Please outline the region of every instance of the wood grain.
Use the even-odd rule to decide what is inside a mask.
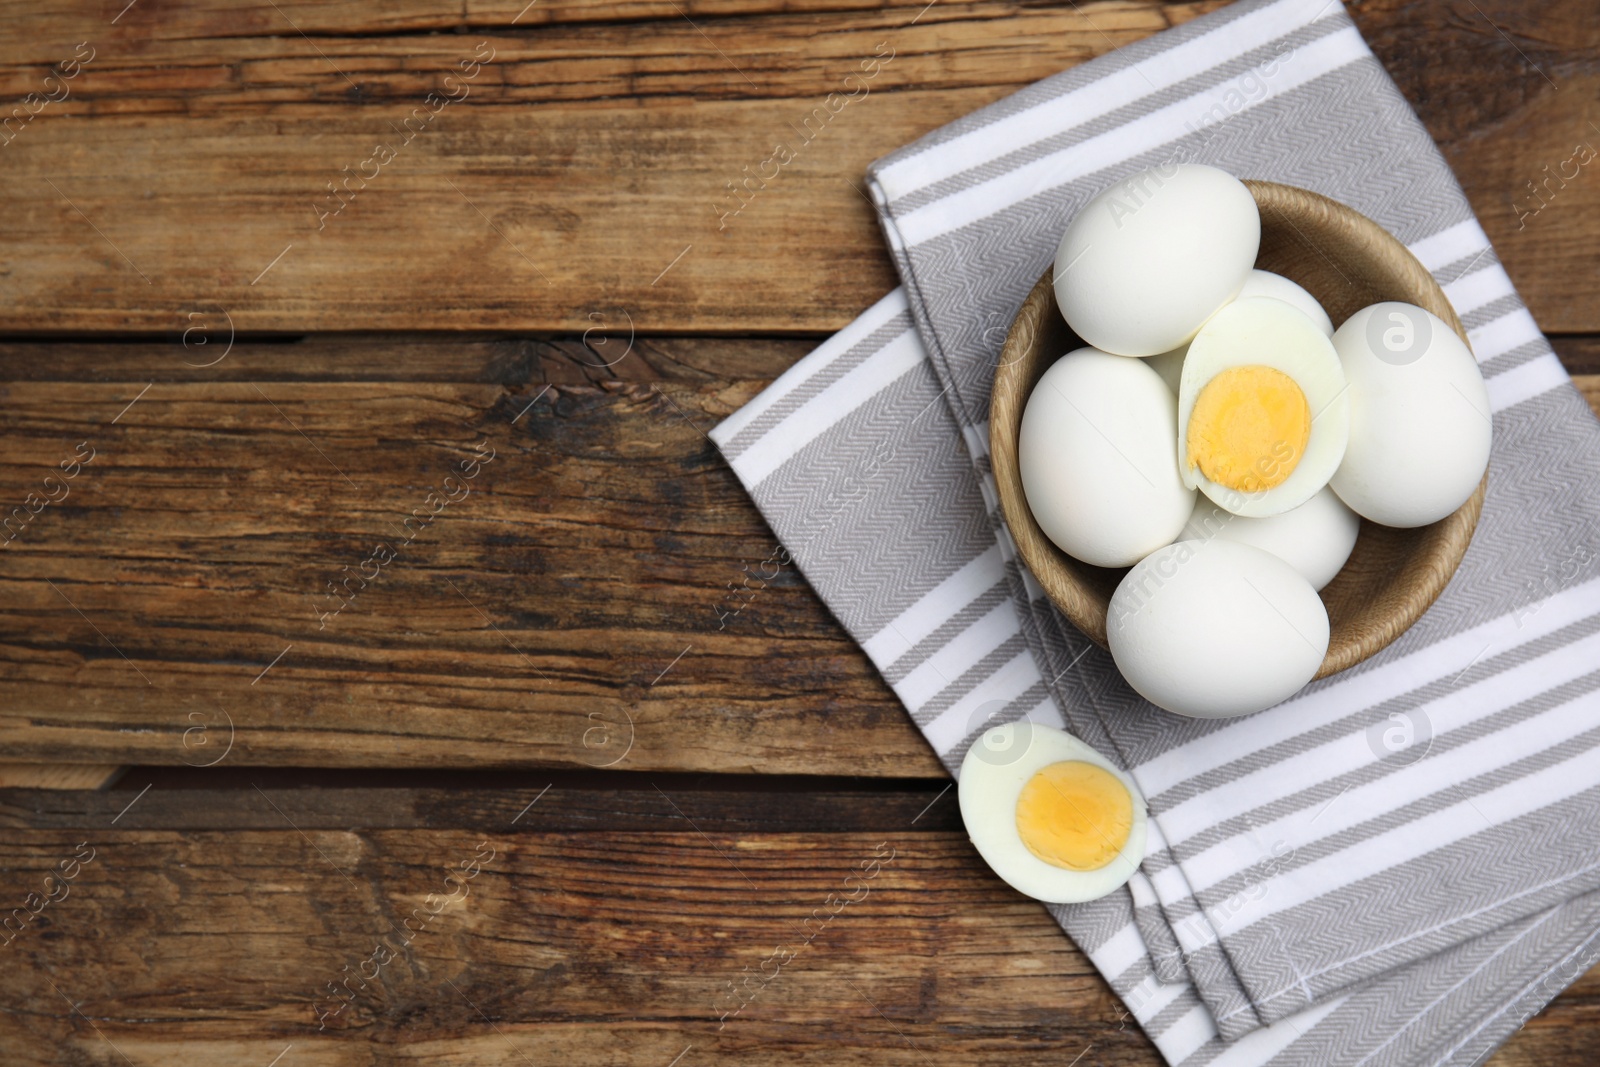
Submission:
[[[751,776],[621,772],[493,771],[456,772],[409,769],[339,772],[222,766],[210,769],[134,767],[115,788],[89,792],[41,787],[0,787],[0,826],[10,829],[67,830],[114,825],[119,831],[282,830],[287,819],[302,830],[454,830],[515,825],[520,831],[680,831],[690,819],[694,828],[709,833],[847,833],[910,829],[919,832],[958,832],[963,828],[950,781],[842,779],[770,775]]]
[[[699,797],[662,791],[626,803],[670,830],[551,831],[539,806],[514,827],[505,811],[460,828],[338,829],[338,791],[295,806],[290,791],[231,791],[231,796],[179,793],[198,805],[215,800],[223,831],[110,828],[97,804],[59,828],[8,830],[0,878],[19,897],[68,857],[85,854],[67,894],[13,939],[0,975],[0,1045],[11,1065],[269,1062],[287,1048],[306,1064],[602,1062],[648,1066],[768,1062],[775,1053],[798,1063],[1064,1063],[1092,1048],[1093,1063],[1155,1065],[1162,1061],[1040,904],[1020,899],[986,871],[961,833],[900,824],[904,811],[867,810],[875,829],[827,832],[729,832]],[[1529,1024],[1493,1062],[1504,1065],[1579,1063],[1595,1049],[1591,1025],[1600,1006],[1600,972],[1590,972]],[[396,952],[382,967],[368,964],[340,1010],[327,986],[360,971],[380,941]],[[475,856],[484,858],[473,877],[444,880]]]
[[[0,386],[9,416],[0,433],[0,496],[8,519],[76,454],[95,454],[67,484],[70,495],[30,516],[0,555],[0,744],[17,760],[423,766],[519,765],[909,775],[940,772],[894,696],[792,568],[762,568],[777,544],[703,433],[797,354],[794,342],[697,345],[594,336],[583,344],[332,339],[290,346],[241,343],[212,369],[184,366],[198,346],[115,345],[117,374],[106,374],[106,347],[14,344],[6,358],[16,377]],[[482,441],[494,456],[427,527],[412,517]],[[714,378],[699,366],[718,361],[764,375],[759,379]],[[818,752],[815,737],[848,735],[852,744]],[[412,381],[418,362],[431,362],[433,381]],[[391,545],[392,562],[376,563],[376,544]],[[343,380],[303,381],[307,371]]]
[[[410,36],[465,32],[476,29],[528,29],[551,25],[690,20],[698,22],[739,17],[806,14],[865,15],[903,11],[908,19],[928,7],[927,0],[688,0],[536,0],[466,0],[455,5],[441,5],[429,0],[390,0],[377,9],[359,0],[243,0],[237,3],[201,0],[164,8],[162,18],[127,23],[127,33],[142,40],[268,36],[298,30],[316,38]],[[44,10],[23,0],[0,1],[0,19],[37,38],[103,28],[124,4],[79,5],[75,10]],[[1140,1],[1118,7],[1144,9],[1164,6],[1166,18],[1175,24],[1194,16],[1195,0],[1174,0],[1156,4]]]
[[[623,310],[649,329],[808,330],[836,328],[895,283],[864,196],[852,185],[872,158],[1032,80],[1170,25],[1173,15],[1161,4],[1124,5],[1092,18],[1068,9],[985,3],[936,8],[914,24],[916,9],[728,16],[702,25],[655,5],[655,18],[595,25],[587,16],[603,4],[577,5],[579,22],[502,32],[463,21],[464,34],[299,36],[274,12],[259,36],[240,36],[236,20],[219,16],[179,37],[143,29],[162,13],[134,8],[114,31],[95,33],[95,56],[60,103],[49,105],[6,149],[21,199],[11,217],[12,242],[30,268],[0,277],[0,330],[161,329],[205,302],[227,309],[242,329],[587,328],[591,312]],[[800,157],[729,225],[730,185],[771,154],[775,138],[794,140],[821,101],[875,56],[890,56],[850,110],[810,127]],[[63,25],[21,47],[1,82],[20,96],[89,29]],[[399,127],[432,90],[468,94],[411,139]],[[444,81],[482,42],[494,58],[463,88]],[[346,166],[371,178],[331,195]],[[380,139],[395,152],[389,163],[369,163]],[[316,213],[346,198],[350,205],[330,219]]]
[[[587,329],[591,313],[626,314],[644,331],[818,331],[839,328],[895,283],[871,210],[856,183],[870,160],[1026,84],[1217,5],[1123,2],[1078,6],[980,1],[877,7],[822,0],[772,10],[754,0],[689,6],[564,2],[534,5],[516,25],[514,3],[439,12],[412,2],[373,16],[353,4],[184,8],[138,3],[113,25],[108,4],[47,13],[16,2],[5,13],[19,29],[0,46],[0,85],[18,101],[83,39],[96,50],[61,102],[47,105],[7,147],[7,232],[15,266],[0,273],[0,331],[168,330],[196,311],[226,309],[240,329]],[[1513,208],[1545,163],[1558,168],[1589,130],[1587,103],[1600,90],[1587,7],[1579,0],[1421,5],[1394,1],[1356,5],[1351,12],[1432,128],[1541,324],[1555,332],[1600,331],[1587,281],[1600,265],[1600,184],[1583,168],[1535,218]],[[728,190],[883,44],[894,51],[865,96],[839,112],[735,219],[726,220]],[[351,196],[330,200],[327,186],[361,166],[481,40],[495,51],[468,89]],[[347,198],[350,205],[329,220],[316,213]]]
[[[295,1064],[602,1062],[663,1067],[692,1045],[680,1064],[764,1063],[776,1052],[801,1063],[1000,1063],[1024,1055],[1068,1062],[1092,1043],[1099,1063],[1148,1065],[1159,1061],[1136,1027],[1123,1024],[1100,978],[1036,903],[1019,899],[979,866],[961,835],[914,833],[702,835],[685,825],[681,832],[557,834],[500,828],[465,831],[243,831],[217,832],[25,831],[7,838],[7,882],[17,895],[87,840],[94,858],[80,867],[69,894],[7,946],[0,1037],[9,1064],[110,1063],[119,1051],[133,1062],[268,1062],[291,1044]],[[381,939],[398,949],[338,1013],[326,985],[358,970]],[[749,999],[730,994],[781,947],[795,955]],[[493,850],[461,895],[444,874]]]

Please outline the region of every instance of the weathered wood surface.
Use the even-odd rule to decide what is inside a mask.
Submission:
[[[927,775],[939,768],[885,685],[793,568],[761,568],[777,545],[704,432],[805,349],[794,342],[651,342],[592,336],[589,345],[485,341],[312,340],[293,346],[240,344],[215,368],[186,368],[183,346],[15,344],[0,354],[10,372],[0,437],[0,500],[22,504],[62,462],[93,452],[58,502],[31,516],[0,556],[0,743],[13,759],[205,764],[216,759],[303,765],[551,765],[688,770]],[[431,487],[463,495],[424,527]],[[716,364],[754,377],[717,377],[704,368]]]
[[[16,343],[0,347],[7,419],[0,431],[0,501],[20,506],[65,462],[93,450],[58,502],[29,515],[0,556],[0,744],[16,760],[206,765],[210,761],[328,766],[524,766],[912,776],[940,770],[893,695],[794,569],[761,567],[776,548],[771,534],[703,432],[804,351],[806,342],[654,340],[594,336],[582,343],[321,337],[294,344],[239,343],[212,368],[220,345]],[[491,455],[428,526],[401,526],[462,463]]]
[[[954,799],[923,785],[880,795],[810,790],[752,816],[743,797],[679,788],[627,790],[511,789],[488,804],[478,789],[453,813],[426,789],[159,789],[135,793],[136,779],[107,794],[0,792],[0,813],[47,804],[56,810],[36,829],[6,829],[0,888],[20,900],[54,870],[71,871],[69,889],[0,950],[0,1043],[7,1065],[203,1063],[292,1064],[486,1063],[742,1064],[784,1061],[821,1064],[1040,1063],[1158,1064],[1160,1059],[1042,907],[1016,896],[988,873],[954,825]],[[1588,1062],[1600,997],[1600,972],[1584,977],[1491,1061],[1504,1067]],[[634,828],[576,829],[573,820],[604,812]],[[188,804],[190,824],[214,819],[213,829],[160,829]],[[834,821],[832,829],[776,830],[809,820]],[[342,1004],[327,989],[352,975]],[[395,958],[367,963],[381,942]]]
[[[237,831],[219,834],[26,832],[10,849],[17,894],[93,837],[70,893],[6,948],[0,1033],[8,1064],[113,1063],[217,1062],[266,1064],[291,1045],[283,1063],[615,1063],[664,1067],[691,1046],[678,1065],[769,1062],[772,1055],[818,1063],[1000,1062],[1025,1054],[1067,1062],[1093,1043],[1102,1063],[1152,1063],[1149,1047],[1133,1025],[1119,1029],[1118,1008],[1093,971],[1037,905],[1017,899],[971,861],[969,846],[956,835],[895,832],[818,835],[703,836],[685,825],[681,833],[561,835],[504,828],[448,832]],[[746,1005],[733,992],[782,946],[796,954]],[[462,893],[444,875],[476,855],[488,857]],[[364,969],[342,1011],[326,986]],[[382,969],[363,964],[381,941],[397,952]],[[459,896],[431,919],[429,894]],[[869,880],[860,869],[876,857],[887,860]],[[856,897],[826,924],[831,904]]]
[[[0,275],[0,330],[173,329],[195,311],[227,310],[240,330],[587,329],[591,314],[628,315],[645,331],[821,331],[841,326],[895,283],[872,213],[856,184],[871,159],[1032,81],[1214,7],[1218,3],[1069,3],[809,0],[804,3],[546,0],[477,5],[259,3],[180,7],[148,1],[47,7],[15,0],[0,10],[0,96],[39,109],[4,148],[6,268]],[[1588,106],[1600,88],[1592,7],[1584,0],[1383,1],[1352,5],[1352,13],[1442,146],[1535,314],[1550,332],[1600,331],[1592,280],[1600,266],[1600,184],[1585,166],[1550,190],[1536,216],[1527,189],[1600,135]],[[882,47],[893,51],[860,97],[825,124],[745,209],[723,225],[729,187],[792,131]],[[431,92],[456,95],[406,144],[398,129]],[[70,81],[45,83],[51,64],[72,60],[83,41],[93,54]],[[332,198],[347,169],[371,178]]]
[[[865,832],[903,827],[921,832],[955,832],[963,828],[950,781],[837,779],[810,777],[552,772],[348,771],[338,774],[299,769],[246,768],[223,764],[211,769],[134,767],[115,788],[91,792],[53,788],[0,788],[0,826],[7,830],[67,830],[115,826],[118,831],[283,830],[286,819],[302,830],[452,830],[507,826],[551,832],[598,831],[682,831],[688,818],[700,831],[744,834]]]

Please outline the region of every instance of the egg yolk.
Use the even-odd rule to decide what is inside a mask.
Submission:
[[[1195,399],[1186,431],[1188,468],[1198,468],[1212,482],[1240,492],[1258,492],[1284,483],[1304,454],[1313,421],[1306,397],[1293,378],[1276,369],[1260,365],[1240,365],[1226,368],[1206,383]]]
[[[1016,805],[1016,826],[1022,842],[1038,859],[1057,867],[1082,871],[1095,870],[1107,865],[1121,852],[1132,830],[1134,806],[1129,791],[1115,775],[1095,764],[1081,761],[1062,761],[1042,767],[1025,783]]]

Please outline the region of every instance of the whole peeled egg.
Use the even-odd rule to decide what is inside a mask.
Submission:
[[[1126,883],[1144,856],[1148,816],[1142,796],[1128,775],[1080,740],[1060,730],[1023,720],[990,729],[976,739],[964,758],[959,775],[958,802],[969,837],[985,861],[1005,882],[1030,897],[1053,903],[1077,903],[1104,896]]]
[[[1289,563],[1258,547],[1216,537],[1207,541],[1179,541],[1148,556],[1125,575],[1110,600],[1106,638],[1116,666],[1133,689],[1156,706],[1190,717],[1215,718],[1252,714],[1282,702],[1311,681],[1326,655],[1330,633],[1327,611],[1312,584]]]
[[[1330,484],[1343,501],[1362,516],[1383,525],[1405,528],[1427,525],[1453,513],[1474,493],[1487,468],[1493,424],[1487,390],[1473,353],[1448,324],[1420,306],[1387,301],[1360,309],[1340,326],[1332,338],[1348,383],[1350,422],[1347,450]]]
[[[1173,540],[1191,514],[1195,493],[1183,484],[1177,464],[1176,399],[1146,362],[1084,347],[1062,357],[1046,370],[1028,397],[1018,436],[1018,467],[1026,501],[1040,528],[1059,548],[1083,562],[1102,567],[1126,567]]]
[[[1248,518],[1232,514],[1202,495],[1197,499],[1194,512],[1177,539],[1182,540],[1208,540],[1214,537],[1241,542],[1265,550],[1289,563],[1318,590],[1328,585],[1346,563],[1359,536],[1360,518],[1344,504],[1330,488],[1325,487],[1309,500],[1290,511],[1263,518]]]
[[[1238,179],[1221,170],[1199,164],[1170,164],[1137,173],[1098,194],[1070,222],[1059,243],[1053,281],[1058,306],[1071,329],[1085,342],[1104,351],[1125,356],[1151,356],[1175,349],[1189,341],[1209,317],[1238,294],[1252,269],[1260,245],[1260,216],[1251,192]]]

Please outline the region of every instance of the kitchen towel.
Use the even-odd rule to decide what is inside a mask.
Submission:
[[[713,437],[812,585],[874,660],[952,773],[982,728],[1021,717],[1066,727],[1129,768],[1153,815],[1146,858],[1128,889],[1099,902],[1051,910],[1095,962],[1171,1063],[1473,1063],[1600,954],[1600,533],[1600,430],[1525,310],[1436,148],[1336,2],[1283,0],[1237,4],[1060,74],[942,129],[873,165],[868,180],[904,284],[714,430]],[[1496,411],[1489,495],[1476,537],[1456,577],[1429,614],[1384,653],[1256,717],[1190,721],[1152,709],[1125,686],[1106,655],[1068,625],[1016,561],[987,470],[987,394],[998,347],[1017,305],[1051,260],[1065,221],[1095,192],[1137,170],[1169,162],[1200,162],[1316,190],[1358,208],[1397,235],[1439,279],[1468,329]]]

